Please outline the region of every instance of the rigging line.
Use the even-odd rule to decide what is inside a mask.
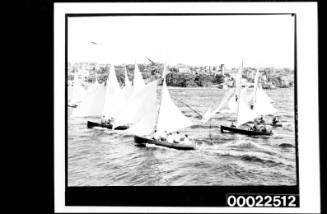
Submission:
[[[201,117],[200,118],[201,120],[203,116],[197,111],[190,106],[184,102],[178,99],[175,99],[180,102],[186,106]]]
[[[210,120],[209,134],[210,140],[212,144],[212,140],[211,127],[211,121],[212,117]]]

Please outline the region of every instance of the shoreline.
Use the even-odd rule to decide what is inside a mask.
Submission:
[[[211,89],[222,90],[226,90],[235,88],[236,87],[230,88],[224,88],[226,89],[215,87],[185,87],[171,86],[167,86],[169,90],[170,89],[193,89],[191,90],[196,89]],[[294,88],[294,86],[290,86],[292,87],[282,87],[278,88],[266,89],[262,89],[265,90],[272,90],[285,89]],[[161,86],[157,86],[161,88],[163,86],[159,85]]]

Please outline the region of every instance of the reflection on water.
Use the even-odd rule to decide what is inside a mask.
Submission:
[[[293,88],[267,91],[268,95],[275,101],[275,106],[279,111],[284,126],[273,129],[274,135],[267,137],[252,137],[244,135],[226,133],[222,134],[219,129],[219,125],[229,125],[232,118],[225,115],[219,115],[206,124],[201,124],[198,118],[198,114],[182,104],[179,100],[186,103],[198,112],[203,114],[209,106],[221,100],[226,90],[221,90],[208,88],[192,89],[179,89],[169,89],[173,99],[183,112],[192,120],[195,125],[183,131],[189,135],[196,144],[197,149],[193,151],[182,151],[156,146],[136,147],[132,135],[125,135],[121,132],[115,132],[102,129],[86,129],[86,118],[70,118],[68,122],[68,186],[149,185],[240,185],[295,185],[296,181],[294,105]],[[87,118],[96,122],[99,118]],[[271,116],[266,118],[271,120]]]

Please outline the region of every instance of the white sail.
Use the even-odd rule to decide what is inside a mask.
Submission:
[[[122,106],[123,100],[123,94],[118,82],[115,71],[113,66],[112,64],[110,70],[106,84],[106,91],[105,100],[103,108],[102,116],[104,116],[108,119],[110,118],[114,118],[114,119],[120,114]]]
[[[106,87],[102,84],[94,83],[97,85],[93,86],[97,88],[92,89],[92,93],[91,91],[88,96],[81,102],[73,112],[71,116],[73,117],[77,117],[96,116],[101,116],[102,113],[105,100]]]
[[[220,112],[225,113],[233,113],[237,114],[239,106],[238,102],[239,102],[240,95],[241,93],[244,94],[245,88],[242,88],[242,77],[243,67],[241,70],[240,68],[236,76],[234,93],[232,94],[226,103],[226,104],[221,106]]]
[[[162,133],[166,131],[169,132],[173,132],[187,127],[192,126],[192,122],[186,117],[174,103],[171,98],[166,84],[166,80],[165,78],[163,84],[162,89],[161,100],[158,117],[157,122],[157,126],[156,128],[158,133]]]
[[[253,93],[252,99],[251,99],[250,103],[257,117],[258,116],[270,114],[273,114],[277,112],[277,111],[272,104],[273,100],[266,94],[262,88],[261,83],[261,78],[259,70],[258,69],[255,78],[255,87]]]
[[[241,91],[245,91],[242,88],[241,82],[242,78],[242,70],[240,69],[235,78],[235,89],[232,89],[228,91],[225,95],[217,108],[213,109],[212,107],[207,110],[203,117],[202,122],[205,123],[217,113],[219,112],[224,113],[232,113],[237,114],[238,109],[238,98],[240,95]]]
[[[254,110],[256,115],[259,116],[263,115],[262,116],[270,114],[273,114],[277,112],[277,109],[273,106],[271,98],[267,95],[261,87],[259,87],[256,94],[256,102],[253,109]]]
[[[260,74],[259,69],[257,69],[256,74],[254,80],[254,88],[253,95],[250,101],[249,101],[252,107],[253,106],[254,106],[256,102],[257,93],[259,86],[259,82]]]
[[[255,86],[252,93],[244,93],[240,94],[241,98],[239,105],[239,110],[237,116],[237,124],[235,125],[239,126],[245,123],[253,120],[257,117],[276,113],[277,111],[272,104],[273,100],[265,93],[261,86],[261,78],[258,68],[256,73],[255,80]]]
[[[240,94],[240,98],[238,102],[239,104],[238,108],[237,117],[236,126],[240,126],[247,122],[254,120],[257,116],[254,110],[251,109],[251,105],[248,101],[247,97],[246,96],[246,90],[242,90]]]
[[[125,87],[130,86],[132,85],[128,77],[127,70],[126,71],[126,66],[124,66],[125,81]]]
[[[145,83],[143,79],[142,75],[139,69],[137,64],[135,64],[134,77],[134,79],[133,84],[135,93],[136,93],[140,90],[142,90],[145,85]]]
[[[255,86],[252,92],[249,88],[242,88],[241,82],[242,76],[242,70],[241,68],[237,75],[236,80],[236,86],[234,91],[230,90],[225,96],[219,106],[215,109],[210,108],[203,116],[202,122],[206,122],[218,112],[225,113],[232,113],[236,115],[236,126],[240,126],[247,122],[254,120],[258,116],[276,113],[277,111],[272,104],[273,100],[265,93],[261,86],[259,69],[257,72],[255,78]]]
[[[96,81],[95,83],[91,83],[88,88],[86,92],[87,94],[87,96],[94,93],[98,88],[100,84]]]
[[[125,79],[125,85],[123,89],[124,99],[125,97],[125,104],[123,105],[128,105],[128,102],[131,97],[133,93],[133,87],[129,79],[127,74],[126,67],[124,67]]]
[[[122,110],[120,114],[116,119],[114,123],[114,127],[124,125],[130,124],[134,124],[141,120],[147,112],[146,113],[146,108],[143,107],[146,103],[149,96],[148,94],[149,92],[152,96],[154,93],[154,97],[156,100],[156,91],[152,91],[158,89],[153,86],[157,84],[157,81],[152,81],[154,82],[149,83],[141,89],[138,90],[137,93],[133,93],[132,97],[128,100],[128,104],[124,107],[122,107]]]
[[[218,107],[214,109],[211,107],[207,110],[203,116],[203,119],[200,121],[203,123],[205,123],[210,119],[216,114],[219,112],[227,113],[228,112],[232,112],[230,108],[228,105],[230,103],[228,103],[231,99],[232,94],[233,96],[234,90],[233,91],[232,89],[228,91],[223,98]],[[237,110],[233,111],[233,112],[237,112],[235,111]]]
[[[70,96],[71,94],[70,100],[70,104],[77,104],[83,100],[87,94],[85,89],[82,84],[82,83],[77,77],[77,75],[75,75],[73,83],[73,86],[70,88],[68,89],[71,89]]]
[[[138,122],[128,130],[128,132],[139,135],[148,135],[152,133],[156,127],[158,133],[169,132],[173,132],[178,130],[183,129],[192,125],[191,121],[187,118],[184,115],[174,103],[171,98],[166,84],[166,80],[164,79],[162,90],[160,106],[156,103],[156,89],[152,86],[148,89],[144,89],[144,93],[148,94],[144,99],[141,108],[144,112],[138,112],[143,115]],[[162,74],[165,75],[165,70]]]
[[[121,106],[121,110],[114,123],[114,127],[129,124],[133,124],[137,122],[141,119],[143,115],[141,115],[138,113],[140,105],[141,107],[143,102],[144,96],[144,90],[146,87],[145,83],[139,70],[137,64],[135,64],[134,79],[133,84],[134,85],[129,87],[124,90],[124,94],[125,100],[124,105]]]
[[[144,89],[140,92],[139,96],[140,100],[140,104],[135,112],[139,115],[139,120],[128,129],[127,132],[138,135],[146,135],[151,134],[154,130],[157,121],[158,111],[158,107],[156,95],[157,95],[157,81],[153,81],[153,82],[147,84]]]

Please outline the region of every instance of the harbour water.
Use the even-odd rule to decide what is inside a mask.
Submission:
[[[227,89],[201,88],[168,88],[171,96],[175,103],[182,111],[195,125],[180,132],[189,135],[196,145],[196,151],[181,151],[173,149],[155,146],[139,147],[135,146],[133,136],[121,132],[102,129],[87,129],[86,124],[87,120],[99,121],[99,118],[68,118],[68,186],[150,186],[209,185],[293,185],[297,184],[296,175],[296,168],[294,106],[294,88],[284,88],[265,91],[274,101],[274,105],[281,117],[282,127],[273,128],[273,136],[258,136],[254,137],[244,135],[220,132],[219,125],[230,125],[233,118],[228,115],[217,114],[215,118],[205,124],[201,124],[198,113],[202,114],[212,105],[219,102],[223,97]],[[266,120],[271,121],[272,116],[266,116]],[[69,108],[68,115],[74,110]]]

